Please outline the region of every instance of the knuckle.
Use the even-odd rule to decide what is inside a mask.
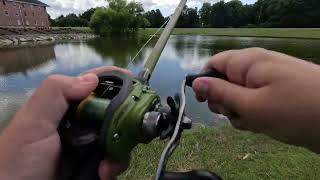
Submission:
[[[44,82],[42,84],[43,87],[57,90],[57,88],[59,88],[63,86],[66,86],[67,83],[65,82],[63,78],[65,76],[59,75],[49,75],[45,81],[44,79]]]
[[[222,103],[226,100],[224,100],[227,92],[224,90],[226,89],[225,86],[217,86],[217,81],[221,81],[218,79],[212,79],[209,83],[209,89],[208,96],[208,100],[213,103]]]
[[[61,77],[61,75],[52,75],[48,76],[48,77],[45,81],[46,84],[50,84],[55,83],[60,81]]]
[[[268,50],[267,50],[263,48],[255,47],[253,48],[249,48],[248,51],[251,58],[257,60],[257,61],[261,61],[265,60],[266,55],[268,54]]]
[[[254,47],[246,49],[250,52],[258,54],[262,54],[267,52],[268,50],[263,48],[257,47]]]

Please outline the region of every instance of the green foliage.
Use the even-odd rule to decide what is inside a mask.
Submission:
[[[200,9],[185,7],[177,24],[178,28],[217,27],[221,28],[224,27],[281,27],[299,28],[320,27],[320,0],[258,0],[255,4],[249,5],[245,5],[239,0],[232,0],[227,2],[221,1],[214,3],[204,3]],[[135,33],[138,28],[157,28],[161,26],[168,17],[164,17],[159,9],[144,12],[142,5],[133,1],[129,3],[125,0],[108,0],[109,6],[100,8],[99,12],[94,13],[96,9],[90,9],[78,16],[74,14],[70,14],[66,16],[60,16],[54,20],[50,20],[52,26],[70,26],[68,27],[76,26],[80,27],[89,25],[97,33],[102,35],[115,34],[128,34]],[[89,23],[93,14],[95,16],[91,23]]]
[[[178,21],[177,26],[177,27],[182,28],[190,28],[199,27],[200,23],[199,25],[200,20],[198,14],[198,9],[196,8],[189,8],[186,6],[185,6],[181,15]]]
[[[108,0],[110,6],[106,7],[102,7],[98,8],[92,16],[90,23],[90,27],[93,29],[96,34],[103,36],[116,35],[114,34],[121,35],[127,35],[135,33],[139,27],[145,26],[147,22],[143,15],[144,10],[142,4],[134,2],[127,3],[125,0]]]
[[[266,27],[320,27],[320,1],[316,0],[310,0],[306,1],[300,0],[268,0],[270,1],[263,0],[259,0],[253,5],[254,9],[254,14],[258,14],[256,21],[256,23]]]
[[[53,20],[50,17],[50,22],[51,26],[58,27],[87,27],[91,18],[92,15],[96,9],[94,8],[93,8],[86,11],[78,16],[77,15],[72,13],[65,16],[62,15],[57,18]]]
[[[162,27],[161,26],[165,21],[165,19],[162,14],[160,10],[158,10],[160,9],[152,10],[145,13],[144,17],[148,20],[149,23],[150,24],[145,27],[156,28]]]
[[[91,18],[94,13],[96,9],[97,8],[93,8],[89,9],[82,14],[81,13],[80,18],[87,20],[87,22],[90,22]]]
[[[78,16],[74,14],[70,14],[66,16],[64,16],[62,15],[55,19],[51,22],[51,26],[60,27],[86,27],[88,25],[88,21],[87,21],[84,19],[78,17]]]
[[[251,5],[244,5],[238,0],[232,0],[228,2],[221,1],[211,5],[210,3],[204,3],[202,7],[199,11],[200,20],[203,27],[255,27],[259,26],[264,27],[320,27],[320,1],[316,0],[310,0],[306,1],[302,0],[258,0],[255,4]]]

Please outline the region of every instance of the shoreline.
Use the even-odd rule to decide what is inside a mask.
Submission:
[[[213,36],[236,37],[244,37],[267,38],[276,38],[297,39],[309,39],[320,40],[320,28],[300,28],[302,29],[296,28],[175,28],[172,35],[190,35]],[[155,28],[147,28],[145,29],[140,29],[139,34],[151,35],[155,33],[157,29]],[[159,34],[162,32],[161,30]]]
[[[8,35],[0,36],[0,49],[4,49],[9,48],[22,46],[29,45],[35,45],[48,44],[74,40],[78,41],[81,40],[86,40],[94,38],[98,37],[97,36],[93,34],[87,33],[69,33],[67,34],[38,34],[18,35]]]

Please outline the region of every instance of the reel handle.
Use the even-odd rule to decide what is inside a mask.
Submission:
[[[210,69],[210,70],[203,73],[192,75],[188,75],[186,78],[186,85],[190,87],[192,87],[193,81],[197,79],[197,78],[204,77],[209,77],[222,79],[228,81],[228,77],[224,74],[215,69]]]

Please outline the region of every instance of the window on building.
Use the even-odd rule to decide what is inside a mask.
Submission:
[[[21,25],[21,21],[19,20],[17,20],[17,25],[21,26],[19,25]]]
[[[45,26],[45,22],[42,21],[42,26]]]
[[[2,0],[3,5],[6,6],[6,1],[4,0]]]
[[[28,20],[26,20],[26,25],[28,25],[29,27],[30,24]]]
[[[19,17],[19,13],[16,13],[16,16]]]
[[[36,20],[35,23],[36,27],[38,24],[38,22]]]
[[[9,13],[6,9],[5,14],[7,16],[9,16]]]
[[[24,12],[24,16],[27,17],[27,14],[25,10]]]
[[[35,16],[35,14],[36,13],[32,12],[32,16]]]
[[[25,5],[23,4],[22,3],[22,7],[25,8]]]

